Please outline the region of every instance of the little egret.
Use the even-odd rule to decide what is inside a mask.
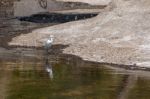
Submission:
[[[46,39],[45,45],[46,46],[44,46],[46,51],[48,52],[49,48],[51,47],[53,42],[53,37],[54,39],[53,35],[50,35],[48,39],[47,41]]]

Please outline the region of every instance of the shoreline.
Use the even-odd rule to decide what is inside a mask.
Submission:
[[[63,53],[63,49],[69,46],[61,45],[53,45],[51,52],[52,50],[52,54],[49,55],[56,55],[58,57],[63,57],[65,60],[65,57],[76,58],[77,58],[81,61],[93,63],[106,66],[107,67],[111,69],[111,68],[114,69],[121,69],[125,70],[138,71],[142,71],[149,72],[150,70],[150,68],[148,67],[142,67],[135,65],[137,64],[131,65],[120,64],[112,63],[102,62],[87,60],[85,60],[81,57],[76,55]],[[44,51],[42,47],[31,47],[23,46],[25,47],[19,46],[8,46],[8,49],[3,48],[4,47],[1,47],[0,51],[2,48],[9,51],[8,53],[10,54],[11,52],[14,56],[15,54],[19,55],[17,56],[20,57],[20,54],[17,54],[19,51],[19,53],[23,53],[22,55],[25,55],[23,56],[26,61],[28,61],[28,59],[26,58],[28,58],[35,61],[38,60],[44,60],[42,59],[46,56],[43,56],[43,53]],[[6,61],[8,60],[6,59],[11,60],[11,58],[6,58],[5,56],[5,59],[0,58],[0,61]],[[29,56],[27,55],[30,50],[31,52],[30,51],[31,55]],[[37,52],[40,56],[36,55]],[[19,59],[17,58],[15,59],[14,57],[14,60]],[[4,52],[0,53],[1,54]],[[15,51],[16,53],[14,53]]]
[[[38,47],[42,46],[44,40],[50,35],[54,35],[55,39],[54,45],[55,44],[59,44],[68,45],[68,47],[62,50],[64,54],[69,54],[78,56],[85,60],[94,61],[102,63],[119,64],[125,64],[117,66],[132,69],[139,69],[147,70],[150,66],[148,63],[150,58],[149,57],[149,51],[146,49],[148,45],[148,36],[149,30],[147,29],[142,29],[148,26],[145,22],[146,19],[149,19],[148,13],[144,11],[145,12],[140,12],[136,10],[133,9],[133,12],[129,12],[130,6],[127,10],[123,7],[118,6],[118,7],[112,9],[108,7],[108,8],[103,11],[97,16],[93,18],[79,21],[71,22],[66,23],[53,26],[50,26],[42,28],[36,29],[26,34],[21,34],[20,32],[19,36],[12,37],[12,41],[9,42],[8,45],[23,46],[29,47],[30,46]],[[143,31],[145,34],[141,35],[141,31]],[[143,19],[143,14],[147,18]],[[121,13],[119,9],[119,8],[122,8]],[[142,28],[141,26],[140,28],[141,24],[142,22]],[[133,17],[132,19],[129,17]],[[143,51],[146,50],[147,52]]]
[[[122,6],[121,5],[125,2],[123,1],[121,2],[114,2],[116,3],[116,7],[110,7],[111,10],[106,9],[106,10],[102,12],[97,16],[93,18],[79,21],[71,22],[54,26],[47,27],[34,30],[28,34],[18,36],[14,38],[13,38],[11,42],[9,42],[9,45],[30,46],[36,46],[34,47],[42,46],[44,40],[48,39],[49,34],[50,35],[54,35],[55,39],[54,44],[59,44],[68,45],[70,46],[66,48],[62,51],[66,54],[70,54],[74,55],[79,56],[85,60],[95,61],[105,63],[109,63],[122,64],[130,66],[133,68],[132,65],[137,66],[142,69],[149,68],[150,66],[150,60],[149,53],[150,55],[149,44],[149,29],[150,25],[146,23],[149,23],[149,13],[148,13],[150,10],[147,9],[148,6],[144,6],[145,4],[146,3],[142,2],[141,3],[145,9],[146,10],[142,10],[140,5],[136,4],[132,3],[134,2],[129,2],[130,5],[135,5],[139,9],[133,9],[133,7],[128,5]],[[142,17],[144,16],[145,18]]]

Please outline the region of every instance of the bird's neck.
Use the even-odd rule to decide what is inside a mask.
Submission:
[[[51,41],[53,41],[53,38],[50,38]]]
[[[53,41],[53,38],[49,38],[48,40]]]

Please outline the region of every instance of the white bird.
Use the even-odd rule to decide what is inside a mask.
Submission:
[[[48,51],[48,50],[52,45],[54,36],[52,35],[50,35],[48,39],[47,41],[46,39],[45,45],[46,46],[44,46],[47,51]]]
[[[49,74],[49,76],[52,80],[53,77],[53,74],[52,67],[53,66],[49,65],[48,58],[48,53],[49,49],[52,45],[53,41],[53,37],[54,39],[53,35],[50,35],[48,39],[43,43],[45,43],[44,46],[47,53],[46,54],[46,63],[45,61],[46,70]]]

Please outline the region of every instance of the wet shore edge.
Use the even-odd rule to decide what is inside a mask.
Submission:
[[[63,49],[67,48],[68,46],[69,48],[69,45],[65,45],[61,44],[63,45],[59,44],[52,45],[52,49],[51,47],[49,54],[52,55],[63,57],[64,60],[67,56],[68,57],[73,58],[72,61],[74,61],[74,57],[76,59],[79,61],[89,62],[95,64],[103,65],[109,67],[107,68],[120,69],[135,71],[142,71],[149,72],[150,70],[150,68],[148,67],[141,67],[135,64],[131,65],[119,64],[114,63],[100,62],[95,61],[85,60],[79,56],[76,55],[63,53]],[[18,46],[10,45],[12,46],[8,46],[7,45],[6,50],[13,50],[17,48],[18,50],[19,48],[21,52],[22,48],[24,51],[30,49],[31,52],[31,50],[35,51],[36,50],[38,54],[41,50],[42,54],[44,55],[43,52],[44,52],[44,48],[43,47],[39,47],[31,46],[30,47],[26,46]],[[35,55],[31,55],[29,59],[30,59],[34,58],[36,61]],[[37,60],[40,60],[44,58],[44,56],[41,56],[43,57],[40,59],[37,58]],[[25,58],[29,58],[27,57],[29,56],[25,57]],[[1,56],[0,59],[1,60],[2,60]],[[35,54],[34,52],[33,54]],[[25,53],[24,54],[25,56]]]
[[[22,52],[22,48],[24,50],[31,49],[27,51],[30,51],[36,49],[38,52],[38,50],[42,50],[43,52],[43,48],[41,47],[33,47],[35,46],[31,47],[23,46],[24,47],[18,46],[10,46],[9,47],[8,42],[12,41],[12,38],[16,37],[22,34],[27,34],[29,33],[34,29],[42,28],[40,27],[42,26],[34,26],[36,27],[33,28],[13,31],[15,33],[13,34],[7,34],[6,36],[5,31],[0,38],[0,48],[2,48],[3,49],[1,53],[0,51],[0,55],[2,54],[5,49],[6,54],[7,54],[7,50],[11,52],[8,53],[11,53],[15,52],[14,54],[18,53],[17,54]],[[90,62],[98,64],[107,65],[111,66],[112,67],[118,68],[122,68],[126,70],[133,70],[133,71],[135,70],[150,71],[150,68],[148,67],[141,67],[135,64],[131,65],[119,64],[113,63],[101,62],[95,61],[85,60],[79,56],[75,56],[77,55],[63,53],[63,49],[66,49],[64,48],[70,45],[53,45],[52,51],[53,50],[57,51],[52,53],[59,54],[60,54],[64,56],[64,57],[66,56],[73,57],[77,57],[81,60],[85,62]],[[30,18],[30,17],[23,17],[24,18],[20,18],[24,21],[31,21],[29,20]],[[4,56],[6,55],[4,54],[1,56],[0,57],[0,60],[4,60],[3,59],[3,55],[7,61],[7,56],[9,56],[9,54],[8,55]],[[102,9],[101,7],[101,6],[99,6],[102,10],[103,9],[107,6],[102,6]],[[61,23],[57,23],[55,24],[54,23],[50,25],[51,26],[53,25],[59,24]],[[17,21],[22,23],[20,24],[24,24],[24,23],[18,20]],[[47,23],[47,25],[43,26],[42,27],[44,27],[49,26]],[[36,57],[32,57],[32,55],[28,57],[34,58]],[[32,18],[36,16],[31,16],[31,19]],[[32,54],[35,54],[31,52],[29,52]],[[4,26],[5,27],[7,28],[7,24],[6,26]],[[0,27],[1,28],[3,28],[3,25],[2,27]],[[16,52],[18,51],[19,48],[19,52]],[[25,23],[25,24],[29,25],[26,23]],[[6,33],[8,33],[7,30]],[[16,51],[12,51],[15,50],[16,50]],[[12,56],[13,58],[13,55]]]
[[[80,59],[81,61],[93,63],[102,65],[106,65],[110,68],[113,67],[117,69],[118,67],[118,69],[122,69],[136,71],[148,71],[149,73],[150,69],[149,67],[141,67],[135,64],[131,65],[119,64],[114,63],[100,62],[95,61],[85,60],[79,56],[75,56],[77,55],[63,53],[62,50],[69,46],[70,45],[65,45],[61,44],[63,45],[54,45],[52,46],[52,50],[55,50],[56,52],[56,54],[61,54],[64,58],[65,56],[70,57],[75,57]],[[35,48],[38,52],[38,50],[42,50],[42,51],[44,50],[43,47],[27,46],[22,46],[8,45],[8,41],[9,43],[12,39],[13,38],[18,36],[18,35],[30,33],[33,29],[28,29],[30,30],[22,30],[22,33],[19,31],[13,35],[5,36],[1,37],[0,42],[1,42],[0,44],[0,48],[4,49],[12,51],[13,50],[20,49],[19,51],[21,52],[21,49],[28,50],[27,49],[35,50]],[[4,55],[1,57],[0,57],[0,61],[2,60],[4,59],[2,59]],[[31,57],[28,59],[32,59],[36,57]],[[7,54],[5,59],[7,60]],[[33,28],[36,29],[40,27],[35,27],[37,28]],[[2,51],[0,54],[1,56],[1,53],[3,53]],[[44,25],[43,27],[45,27]],[[54,51],[53,53],[55,53]]]

